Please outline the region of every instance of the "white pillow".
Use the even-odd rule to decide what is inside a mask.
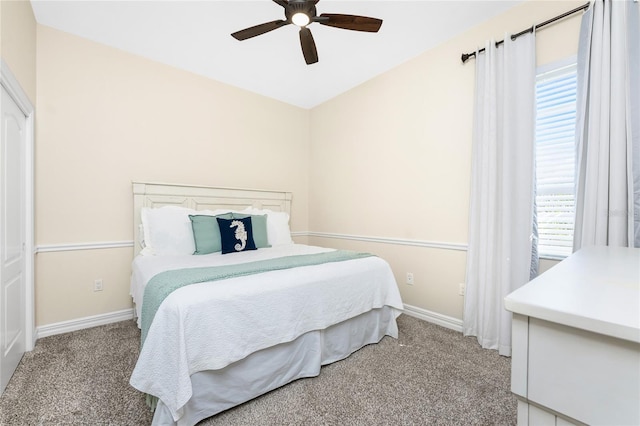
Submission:
[[[195,246],[191,222],[189,218],[189,214],[203,214],[194,210],[186,208],[174,206],[165,206],[158,208],[143,208],[141,214],[143,228],[145,248],[140,253],[144,255],[192,255],[195,250]]]
[[[142,224],[143,223],[140,223],[138,229],[139,233],[139,237],[140,241],[139,244],[141,249],[143,249],[146,247],[145,243],[145,239],[144,228]]]
[[[258,215],[267,214],[267,231],[268,243],[272,246],[287,244],[292,244],[293,242],[291,235],[289,224],[289,214],[285,212],[278,212],[267,209],[260,209],[249,207],[242,211],[244,213]]]
[[[195,250],[195,244],[193,236],[193,231],[189,215],[207,215],[214,216],[234,211],[229,209],[205,210],[197,210],[176,206],[164,206],[157,208],[143,208],[141,214],[142,223],[141,227],[143,239],[141,243],[143,249],[140,253],[144,255],[192,255]]]

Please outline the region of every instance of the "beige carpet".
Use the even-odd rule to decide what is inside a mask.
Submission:
[[[365,347],[344,360],[322,368],[320,376],[297,381],[204,421],[199,425],[510,425],[516,423],[516,401],[509,391],[510,359],[498,356],[496,352],[480,349],[474,338],[463,338],[461,334],[402,314],[398,321],[400,333],[399,340],[386,337],[378,344]],[[150,425],[152,415],[144,404],[144,397],[127,383],[137,357],[140,333],[132,320],[119,323],[41,339],[32,352],[26,354],[0,400],[0,425]]]

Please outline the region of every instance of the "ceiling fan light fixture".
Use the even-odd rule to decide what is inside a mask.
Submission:
[[[382,23],[381,19],[355,15],[335,14],[322,14],[318,16],[315,6],[319,0],[272,0],[284,9],[285,19],[276,20],[257,25],[232,33],[231,36],[237,40],[244,40],[264,34],[290,24],[294,24],[299,27],[299,33],[300,43],[305,61],[308,65],[318,62],[317,49],[311,32],[307,26],[311,23],[316,22],[322,25],[356,31],[375,32],[379,30]]]
[[[292,23],[300,27],[304,27],[310,23],[310,19],[308,15],[306,13],[300,12],[296,12],[291,18]]]

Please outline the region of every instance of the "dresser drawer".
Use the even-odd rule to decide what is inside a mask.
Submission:
[[[596,425],[640,425],[640,344],[594,333],[534,318],[529,318],[527,398],[531,401],[584,423]]]

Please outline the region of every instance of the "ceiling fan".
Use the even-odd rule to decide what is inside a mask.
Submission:
[[[325,14],[317,15],[316,6],[319,0],[272,0],[283,7],[286,19],[268,22],[244,29],[231,34],[236,39],[242,41],[268,32],[289,24],[293,24],[300,27],[299,33],[302,50],[305,60],[308,65],[318,62],[318,57],[315,43],[311,31],[306,27],[315,21],[320,24],[350,30],[369,32],[377,32],[380,28],[383,21],[380,19],[354,15],[334,14]]]

